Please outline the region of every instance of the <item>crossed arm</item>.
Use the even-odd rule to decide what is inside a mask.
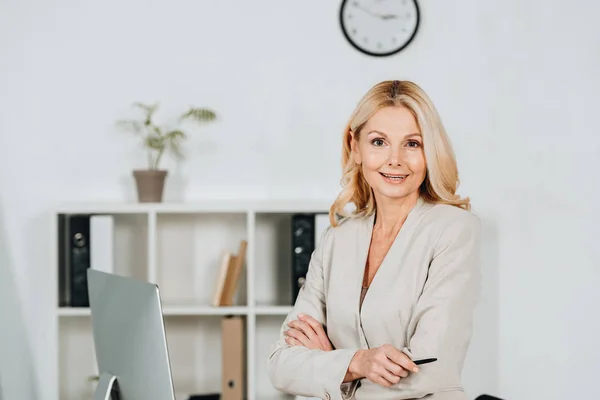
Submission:
[[[358,349],[332,349],[328,351],[300,346],[291,346],[286,341],[287,324],[298,318],[298,314],[309,315],[321,324],[325,324],[325,303],[323,265],[323,249],[331,242],[332,228],[328,227],[323,234],[318,248],[313,252],[307,274],[305,283],[299,292],[294,306],[281,327],[279,340],[275,344],[268,359],[268,369],[270,380],[276,389],[286,393],[310,397],[342,399],[342,384],[345,378],[351,361]]]
[[[470,338],[472,314],[479,292],[479,272],[476,266],[479,247],[479,220],[472,216],[455,220],[444,229],[437,243],[423,292],[414,308],[414,315],[410,323],[408,345],[405,351],[386,345],[376,349],[334,349],[322,328],[325,321],[325,307],[322,256],[323,246],[316,250],[311,260],[306,282],[293,309],[282,326],[279,339],[269,358],[269,375],[275,388],[287,393],[331,399],[349,399],[356,388],[357,379],[365,378],[379,385],[382,399],[391,396],[396,399],[419,398],[452,386],[460,381],[460,371]],[[405,353],[414,354],[436,354],[440,360],[428,366],[427,371],[412,373],[414,366]],[[320,243],[325,243],[330,233],[328,229]]]
[[[406,354],[390,345],[386,345],[371,349],[358,349],[351,361],[342,383],[352,382],[358,379],[366,378],[385,387],[389,387],[408,376],[410,371],[418,373],[419,369]],[[297,320],[292,321],[288,324],[289,328],[285,333],[287,343],[292,346],[301,346],[311,349],[326,351],[332,351],[333,347],[323,328],[322,324],[310,316],[299,314]]]

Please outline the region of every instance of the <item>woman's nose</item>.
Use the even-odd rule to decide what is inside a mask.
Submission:
[[[391,166],[400,166],[401,162],[400,151],[398,150],[391,149],[390,152],[388,160],[388,165]]]

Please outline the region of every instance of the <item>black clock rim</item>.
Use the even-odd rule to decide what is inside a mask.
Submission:
[[[360,47],[352,40],[344,25],[343,20],[343,12],[348,0],[342,0],[340,5],[338,19],[339,17],[339,23],[343,34],[348,43],[354,48],[360,52],[367,55],[377,57],[385,57],[393,55],[399,53],[412,43],[415,38],[420,26],[421,21],[420,12],[420,8],[417,0],[410,0],[415,4],[417,21],[413,32],[409,38],[402,46],[398,48],[385,53],[377,53],[371,52]]]

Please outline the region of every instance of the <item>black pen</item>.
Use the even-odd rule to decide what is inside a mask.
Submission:
[[[437,361],[437,358],[425,358],[427,359],[413,360],[413,361],[416,365],[420,365]]]

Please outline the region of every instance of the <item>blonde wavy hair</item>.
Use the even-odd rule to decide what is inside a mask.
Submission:
[[[337,226],[340,218],[371,215],[376,209],[375,199],[371,188],[363,176],[360,165],[355,163],[351,155],[351,147],[352,131],[358,141],[362,129],[372,115],[381,109],[387,107],[405,107],[412,113],[421,132],[427,168],[426,178],[420,188],[420,195],[427,201],[440,204],[447,204],[470,210],[470,201],[468,197],[462,199],[456,193],[459,183],[457,163],[450,141],[436,109],[427,94],[414,82],[391,80],[381,82],[372,87],[360,100],[353,112],[343,132],[342,163],[343,175],[341,180],[342,190],[330,208],[329,216],[332,226]],[[344,208],[351,202],[356,208],[349,214]]]

